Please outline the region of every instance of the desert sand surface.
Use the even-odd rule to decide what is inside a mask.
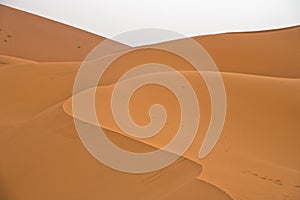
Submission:
[[[211,153],[201,161],[197,156],[210,120],[210,102],[206,87],[201,77],[184,62],[174,55],[147,49],[130,53],[113,64],[99,83],[96,98],[103,100],[96,103],[97,113],[101,125],[112,142],[125,149],[136,152],[148,152],[160,148],[172,138],[180,120],[178,103],[172,94],[163,87],[149,86],[137,91],[133,96],[130,103],[131,114],[136,123],[143,125],[149,121],[147,113],[150,105],[157,103],[164,105],[168,113],[167,124],[157,136],[143,140],[130,137],[119,130],[112,118],[109,103],[114,86],[120,76],[135,65],[154,61],[178,68],[191,83],[200,101],[201,114],[200,125],[196,138],[186,153],[170,166],[154,172],[142,174],[132,174],[120,172],[107,167],[92,157],[82,144],[75,129],[72,113],[72,98],[79,98],[85,91],[72,96],[73,83],[81,62],[91,49],[100,42],[103,38],[39,17],[1,6],[0,19],[1,36],[0,57],[0,85],[1,89],[0,110],[0,198],[22,200],[49,199],[212,199],[260,200],[271,199],[299,199],[300,195],[300,122],[299,90],[300,86],[300,40],[300,27],[269,31],[202,36],[194,38],[207,50],[218,66],[223,79],[227,95],[227,114],[224,129],[220,139]],[[145,74],[145,76],[173,77],[173,73]],[[21,24],[34,24],[36,31],[31,31]],[[77,48],[78,36],[82,41],[81,48]],[[215,76],[215,72],[202,72],[208,76]],[[94,127],[84,117],[79,119]],[[53,39],[60,41],[57,45],[49,41]],[[53,31],[47,35],[41,30]],[[128,47],[117,44],[121,48],[127,49]],[[150,56],[143,57],[138,54],[146,54]],[[4,42],[8,34],[12,35]]]
[[[227,91],[228,102],[227,119],[220,140],[211,154],[206,158],[199,160],[198,153],[207,128],[209,112],[205,108],[209,107],[209,102],[201,101],[203,120],[193,144],[183,156],[203,165],[203,170],[199,178],[219,186],[231,195],[237,199],[283,199],[288,196],[292,199],[297,199],[299,195],[299,167],[300,161],[298,157],[299,147],[299,124],[297,120],[300,116],[298,104],[300,97],[297,93],[300,87],[299,79],[278,78],[252,75],[229,73],[222,73]],[[138,124],[143,125],[149,123],[147,112],[151,104],[158,103],[164,104],[168,112],[168,119],[164,128],[157,136],[139,141],[159,148],[167,144],[175,135],[177,126],[180,119],[180,110],[174,109],[179,107],[178,102],[172,100],[172,95],[168,94],[157,97],[157,93],[163,93],[163,88],[149,87],[144,88],[147,92],[138,91],[132,99],[132,110],[131,114]],[[126,135],[117,126],[113,119],[109,104],[114,85],[99,87],[95,97],[102,101],[95,101],[101,127]],[[197,86],[196,77],[197,73],[191,72],[184,72]],[[71,115],[71,98],[64,105],[64,110]],[[85,93],[76,94],[73,98],[84,98]],[[170,73],[161,74],[162,78],[173,75]],[[203,88],[199,87],[197,93],[203,95]],[[81,120],[92,123],[84,118],[77,117]],[[126,145],[121,147],[126,149]]]
[[[106,39],[106,38],[60,23],[39,16],[2,5],[0,5],[0,54],[8,55],[19,58],[22,58],[35,61],[59,61],[63,62],[70,61],[82,61],[92,49],[100,42]],[[124,46],[125,49],[127,46],[116,42],[115,45]]]
[[[1,73],[1,89],[10,88],[3,96],[8,96],[1,99],[1,105],[7,105],[7,109],[2,112],[1,121],[1,178],[4,192],[8,199],[113,199],[182,199],[185,195],[191,199],[197,199],[201,197],[210,199],[231,199],[230,196],[217,187],[202,180],[196,180],[202,169],[201,165],[183,157],[168,167],[158,171],[139,175],[120,172],[110,169],[96,160],[84,149],[75,129],[73,119],[63,111],[63,104],[66,99],[71,96],[73,80],[79,63],[56,63],[46,63],[7,65]],[[129,147],[137,151],[153,151],[152,147],[107,130],[108,135],[115,143]],[[9,77],[14,74],[19,74],[17,82]],[[31,77],[39,77],[37,80]]]

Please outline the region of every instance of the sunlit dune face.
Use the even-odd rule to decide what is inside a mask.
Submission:
[[[205,48],[219,68],[226,92],[226,119],[219,139],[211,152],[205,158],[199,159],[199,150],[204,141],[213,113],[211,97],[204,77],[216,78],[216,72],[202,71],[202,77],[186,59],[172,53],[147,46],[143,49],[131,48],[118,44],[119,52],[124,54],[111,63],[94,88],[86,87],[74,94],[74,83],[78,74],[83,58],[104,38],[36,16],[0,6],[0,58],[0,200],[50,200],[101,199],[192,200],[196,199],[221,200],[281,200],[285,199],[298,200],[300,195],[300,161],[299,157],[300,147],[299,123],[300,115],[300,55],[299,26],[276,30],[245,33],[232,33],[194,37]],[[150,124],[152,119],[161,117],[161,113],[151,116],[153,105],[161,105],[166,112],[166,120],[161,129],[156,134],[143,138],[147,134],[137,132],[138,137],[121,130],[113,116],[112,98],[118,84],[125,90],[136,82],[158,78],[175,83],[175,72],[163,71],[141,74],[123,79],[122,76],[136,67],[140,67],[148,63],[158,63],[172,67],[186,79],[197,97],[200,114],[200,119],[195,138],[187,150],[174,162],[163,168],[145,173],[130,173],[114,169],[97,160],[85,146],[75,125],[78,121],[88,127],[101,128],[108,139],[119,148],[138,154],[158,151],[173,140],[182,120],[182,110],[176,94],[167,87],[153,83],[148,83],[135,90],[127,101],[117,108],[128,107],[129,113],[134,123],[142,127]],[[95,88],[94,105],[97,120],[90,119],[88,115],[74,116],[73,101],[77,98],[87,98]],[[117,44],[113,42],[107,50],[108,57],[115,54],[111,50]],[[112,156],[110,150],[100,152]],[[181,41],[170,41],[169,46]],[[187,135],[192,131],[185,129]]]
[[[208,125],[210,114],[210,98],[205,84],[201,76],[193,71],[196,71],[186,60],[177,55],[160,50],[154,49],[144,49],[131,52],[123,55],[113,62],[108,69],[107,69],[99,82],[99,85],[110,83],[116,83],[122,75],[131,69],[145,63],[160,63],[171,66],[178,70],[183,72],[182,75],[188,80],[195,91],[201,103],[201,113],[200,124],[202,131],[202,138]],[[131,116],[135,123],[141,126],[145,126],[150,123],[149,112],[150,107],[155,104],[160,104],[165,108],[168,117],[164,127],[153,137],[139,140],[141,140],[148,143],[155,144],[162,147],[169,143],[176,134],[180,123],[181,117],[180,105],[172,92],[163,86],[155,84],[149,84],[141,87],[136,90],[130,100],[130,106],[129,108]],[[111,105],[111,96],[115,85],[110,85],[108,88],[98,89],[96,95],[96,102],[97,114],[100,126],[102,123],[104,127],[112,127],[119,132],[122,132],[113,120],[111,110],[109,109]],[[175,74],[166,72],[167,73],[157,74],[163,78],[171,78]],[[198,131],[200,132],[200,127]]]

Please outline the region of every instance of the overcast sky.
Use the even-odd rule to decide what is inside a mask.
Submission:
[[[150,0],[146,1],[142,0],[47,0],[0,0],[2,4],[17,8],[89,31],[105,37],[110,38],[120,33],[141,28],[159,28],[172,30],[187,36],[192,36],[216,33],[244,31],[263,30],[286,27],[296,25],[300,25],[300,0]],[[145,44],[160,42],[163,40],[169,40],[176,39],[177,36],[170,36],[167,38],[150,38],[144,40],[126,39],[120,39],[124,43],[135,46]]]

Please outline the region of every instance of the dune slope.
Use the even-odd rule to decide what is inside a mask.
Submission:
[[[23,58],[35,61],[82,61],[93,48],[106,38],[63,24],[29,13],[15,9],[0,4],[0,54]],[[115,42],[111,42],[112,46],[116,45],[119,48],[123,47],[127,49],[127,46]]]
[[[198,159],[198,153],[207,129],[211,114],[209,95],[202,78],[194,72],[186,61],[168,53],[151,49],[161,44],[152,45],[145,49],[131,52],[115,61],[100,80],[97,89],[96,104],[98,120],[112,142],[125,149],[138,152],[146,152],[155,150],[165,145],[174,135],[180,121],[180,109],[174,95],[165,88],[157,86],[146,86],[133,94],[130,103],[131,114],[136,123],[143,125],[149,123],[148,110],[153,103],[162,103],[168,112],[167,124],[157,136],[147,139],[137,139],[124,134],[116,125],[112,117],[110,107],[110,99],[115,84],[124,73],[136,65],[155,62],[174,67],[189,80],[199,100],[201,112],[200,127],[193,143],[186,153],[170,166],[161,170],[145,174],[128,174],[113,170],[94,159],[86,150],[81,142],[75,129],[71,106],[71,98],[80,98],[82,92],[72,96],[72,90],[77,71],[88,53],[105,38],[37,16],[0,5],[0,164],[0,199],[24,200],[47,199],[175,199],[202,199],[271,200],[288,199],[297,200],[300,196],[300,143],[300,109],[299,105],[300,73],[300,26],[269,31],[242,33],[233,33],[194,37],[207,51],[213,59],[221,72],[227,95],[227,115],[222,135],[212,152],[203,160]],[[114,51],[121,53],[133,48],[111,41],[107,51],[112,54],[97,59],[102,60],[114,55]],[[139,81],[147,76],[172,78],[173,74],[168,72],[134,77]],[[217,72],[205,71],[204,75],[214,77]],[[95,126],[83,117],[79,117],[88,126]],[[167,43],[172,45],[185,39]]]
[[[210,103],[203,96],[210,97],[205,92],[205,87],[200,85],[197,81],[197,72],[183,72],[197,89],[195,90],[197,94],[201,94],[200,101],[201,116],[200,127],[193,143],[184,156],[202,165],[205,169],[199,178],[209,181],[217,185],[238,199],[242,197],[254,199],[280,199],[287,194],[290,199],[297,199],[300,193],[297,187],[300,183],[300,161],[298,157],[300,137],[298,133],[300,129],[298,121],[300,117],[299,106],[300,96],[297,92],[300,88],[300,79],[277,78],[242,74],[222,73],[227,93],[227,113],[225,125],[220,139],[212,153],[205,159],[199,160],[198,155],[209,121]],[[172,100],[173,96],[160,88],[148,86],[136,92],[131,101],[130,113],[138,125],[145,125],[149,123],[148,110],[151,105],[158,103],[164,105],[168,113],[167,125],[155,136],[148,139],[137,139],[142,142],[160,148],[167,144],[176,134],[180,118],[180,109],[177,101]],[[114,85],[99,86],[96,93],[96,107],[99,124],[104,128],[129,136],[119,129],[114,120],[110,107],[111,97]],[[70,97],[64,105],[64,110],[72,117],[72,100]],[[168,79],[175,75],[171,73],[154,74],[147,75]],[[73,98],[85,98],[91,90],[76,94]],[[87,123],[96,124],[83,116],[74,116]],[[130,85],[130,81],[125,79],[124,83]],[[146,77],[136,77],[132,79],[143,79]],[[126,150],[126,144],[121,146]]]
[[[208,198],[213,199],[231,199],[226,193],[211,184],[195,179],[201,172],[201,166],[185,158],[181,158],[167,168],[155,172],[137,175],[119,172],[111,169],[98,162],[85,150],[78,137],[73,123],[73,119],[63,112],[62,105],[65,99],[71,94],[73,80],[77,67],[76,63],[56,63],[47,64],[32,63],[34,64],[6,65],[5,70],[1,71],[1,83],[7,83],[3,95],[15,103],[22,102],[29,105],[28,101],[35,99],[35,102],[31,102],[29,107],[14,105],[13,103],[1,102],[1,105],[12,105],[7,107],[7,112],[2,112],[1,119],[5,119],[8,112],[7,121],[3,120],[1,125],[10,127],[1,131],[0,159],[1,182],[9,199],[84,199],[95,199],[99,198],[112,199],[179,199],[188,194],[190,199]],[[107,130],[106,133],[115,143],[125,145],[141,151],[153,151],[152,147]],[[15,74],[17,69],[23,74],[17,84],[12,80],[2,78]],[[56,74],[65,73],[63,79]],[[71,75],[67,78],[66,68]],[[20,116],[16,113],[28,113]],[[39,89],[42,85],[43,91]],[[34,73],[36,78],[32,78]],[[23,95],[20,91],[24,91]]]

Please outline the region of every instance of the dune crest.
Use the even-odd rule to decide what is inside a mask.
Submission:
[[[79,68],[86,55],[104,38],[46,19],[0,5],[0,111],[0,198],[4,196],[15,200],[58,199],[169,199],[210,199],[273,200],[286,199],[299,200],[300,170],[299,150],[300,88],[300,49],[299,42],[300,26],[278,30],[244,33],[233,33],[194,37],[209,53],[218,66],[224,81],[227,97],[227,115],[223,132],[212,152],[205,159],[199,160],[198,154],[209,123],[211,113],[209,95],[201,76],[196,75],[184,60],[177,59],[174,55],[147,49],[130,53],[114,62],[98,84],[96,96],[96,108],[98,120],[106,135],[114,144],[126,150],[140,153],[154,151],[167,144],[174,135],[180,121],[178,102],[172,93],[163,87],[147,85],[134,93],[130,101],[130,109],[132,117],[137,124],[145,125],[149,122],[148,109],[154,102],[164,105],[168,114],[167,123],[158,135],[143,140],[125,135],[116,125],[111,114],[110,100],[114,85],[124,73],[134,66],[151,62],[158,62],[175,68],[190,81],[200,102],[200,128],[193,143],[183,156],[171,165],[161,170],[145,174],[129,174],[110,169],[93,158],[86,150],[78,137],[72,116],[72,98],[81,98],[86,90],[72,96],[74,81]],[[112,45],[108,57],[114,54],[113,50],[116,46],[120,53],[131,47],[110,41]],[[85,121],[87,126],[94,126],[83,116],[79,116],[79,120]],[[158,73],[162,77],[172,77],[172,73]],[[203,74],[213,77],[215,72],[207,71]],[[143,79],[141,75],[135,79]]]
[[[238,191],[246,191],[238,185],[231,185],[231,178],[235,177],[251,186],[251,191],[257,191],[250,196],[256,199],[260,199],[259,193],[263,187],[276,189],[279,193],[269,194],[274,199],[280,199],[279,192],[283,195],[287,191],[297,196],[297,188],[293,186],[300,183],[295,177],[299,177],[300,172],[298,167],[300,163],[297,154],[299,147],[298,125],[294,119],[299,118],[299,107],[300,95],[295,93],[300,87],[300,79],[278,78],[232,73],[222,73],[226,88],[228,101],[227,120],[220,140],[211,154],[203,160],[199,160],[198,152],[203,140],[209,119],[210,105],[209,101],[205,100],[205,88],[195,81],[198,73],[192,72],[182,72],[200,88],[196,92],[201,95],[202,100],[200,105],[202,120],[200,128],[193,144],[183,156],[204,166],[204,172],[199,178],[215,183],[230,194],[234,194],[238,197],[243,195]],[[110,107],[110,100],[115,84],[98,87],[96,91],[96,110],[100,127],[113,131],[157,148],[164,146],[174,137],[179,121],[180,110],[176,101],[170,100],[171,96],[162,94],[164,90],[158,92],[158,87],[146,87],[144,93],[142,89],[131,98],[132,106],[130,111],[134,120],[141,125],[146,124],[149,105],[162,102],[169,113],[166,127],[156,136],[146,139],[139,139],[129,136],[120,130],[114,121]],[[70,97],[63,105],[64,111],[72,117],[72,100]],[[87,90],[71,98],[82,98],[92,91]],[[251,174],[256,174],[262,172],[262,181],[256,180],[254,175],[251,179]],[[80,120],[97,125],[82,116],[76,116]],[[172,73],[161,73],[162,78],[166,76],[172,76]],[[220,171],[218,163],[226,163]],[[215,175],[216,173],[223,177],[221,182]],[[285,151],[278,146],[290,146]],[[243,161],[242,163],[234,163],[236,159]],[[256,103],[255,98],[259,98],[260,104]],[[280,116],[276,115],[280,106]],[[247,125],[249,121],[253,122],[252,126]],[[262,108],[265,114],[260,113]],[[125,145],[120,146],[126,150]],[[258,187],[257,182],[262,182]],[[284,134],[288,129],[288,135]],[[138,79],[144,77],[134,77]],[[240,124],[238,126],[232,124]]]
[[[35,61],[52,61],[56,62],[77,61],[82,61],[93,48],[102,41],[106,39],[102,37],[61,23],[60,23],[29,13],[2,5],[0,5],[0,54],[27,59]],[[111,43],[118,46],[122,44],[116,42]],[[126,49],[128,45],[121,45]]]

